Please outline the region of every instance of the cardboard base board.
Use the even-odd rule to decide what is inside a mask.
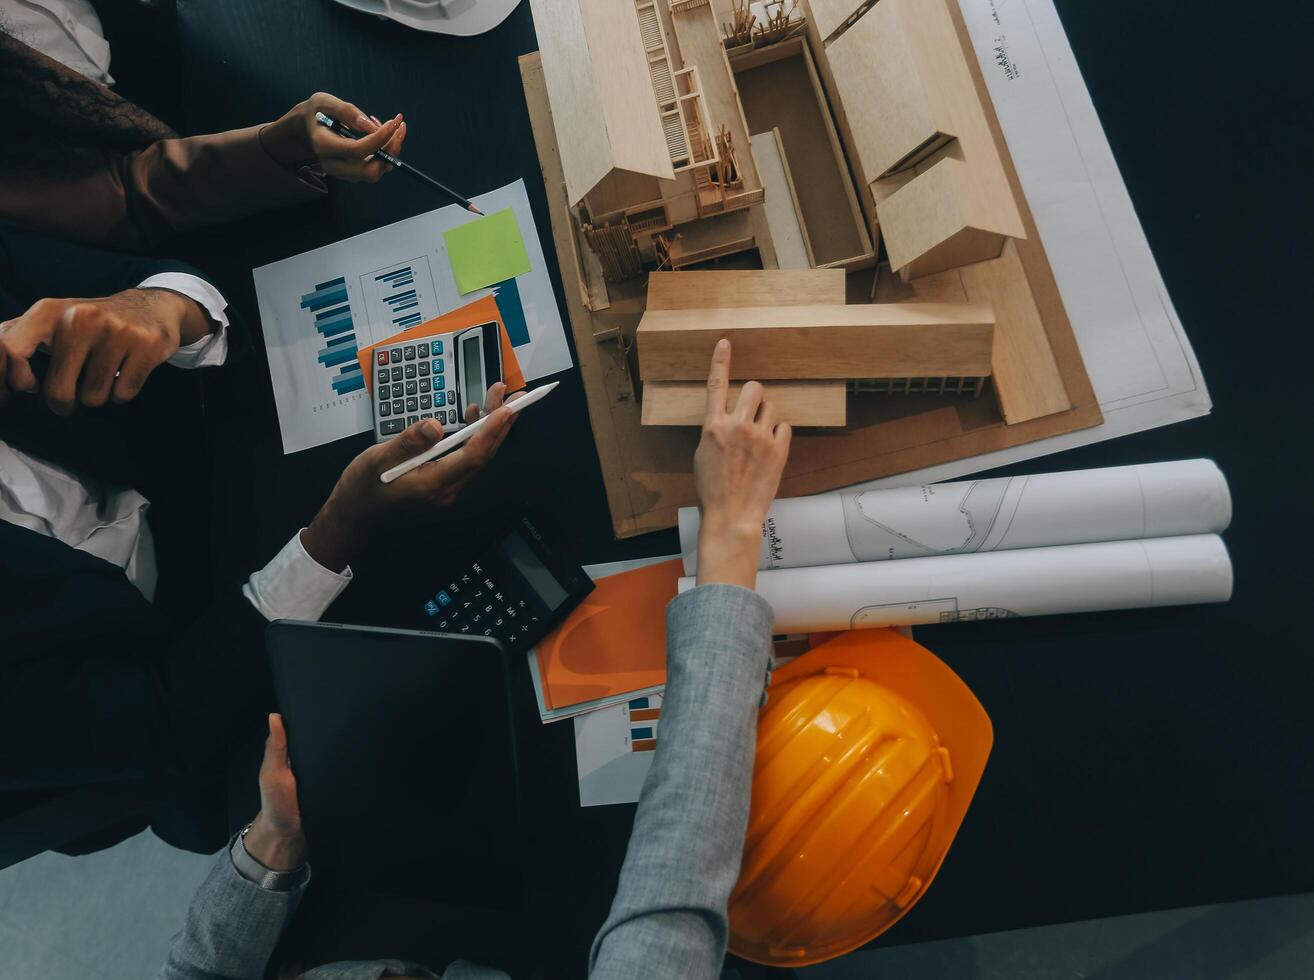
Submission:
[[[634,332],[644,310],[646,291],[644,278],[612,288],[608,311],[594,315],[583,304],[576,263],[571,258],[572,228],[550,111],[537,52],[522,57],[520,63],[534,137],[543,170],[554,239],[566,281],[564,290],[615,534],[626,537],[675,526],[678,508],[696,503],[691,468],[700,433],[696,427],[643,426],[633,350]],[[849,398],[847,428],[796,433],[780,491],[782,497],[814,493],[1012,446],[1099,424],[1102,417],[1030,212],[1022,208],[1029,238],[1017,243],[1018,258],[1038,310],[1071,407],[1065,411],[1007,426],[992,394],[974,399],[913,395],[868,395]],[[1004,147],[992,107],[989,120],[995,140]],[[871,287],[869,270],[850,298]],[[1005,151],[1008,173],[1021,199],[1017,178]],[[984,83],[977,67],[974,81],[984,92]],[[966,34],[959,15],[955,22],[961,36]]]

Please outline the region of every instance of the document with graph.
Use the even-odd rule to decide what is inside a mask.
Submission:
[[[631,699],[623,703],[574,718],[580,805],[586,807],[637,802],[654,755],[660,718],[662,697],[659,693]]]
[[[483,250],[505,248],[527,262],[529,271],[473,289],[468,276],[463,279],[469,292],[461,293],[453,267],[462,268],[464,256],[449,254],[448,231],[481,219],[456,205],[448,206],[255,269],[253,274],[285,454],[295,452],[369,430],[373,424],[371,402],[356,355],[358,349],[384,340],[485,296],[494,295],[526,381],[533,381],[571,368],[572,362],[523,180],[473,198],[496,223],[497,237],[482,236],[477,243]],[[497,268],[484,253],[482,268]]]

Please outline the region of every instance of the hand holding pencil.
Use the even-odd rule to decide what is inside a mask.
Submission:
[[[391,161],[401,150],[407,134],[407,125],[400,114],[385,123],[368,115],[357,107],[330,94],[320,92],[294,107],[280,119],[264,127],[260,134],[261,143],[278,162],[290,168],[313,164],[332,177],[355,182],[376,182],[393,167]],[[359,139],[335,132],[316,121],[320,114],[346,122]]]
[[[483,216],[483,212],[471,202],[431,176],[397,157],[396,153],[385,147],[372,150],[372,156],[401,169],[410,176],[434,189],[472,213]],[[315,123],[337,136],[353,142],[348,144],[358,152],[362,145],[374,145],[381,131],[368,133],[353,129],[339,120],[322,111],[317,111],[315,117]],[[399,114],[394,121],[402,120]],[[403,133],[405,125],[401,122]]]

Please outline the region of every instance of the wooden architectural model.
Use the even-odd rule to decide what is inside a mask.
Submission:
[[[707,361],[718,337],[732,338],[734,379],[762,381],[785,418],[800,427],[782,493],[813,492],[1097,424],[1101,417],[1044,253],[954,0],[531,0],[541,51],[521,63],[590,413],[618,535],[672,525],[678,507],[693,501],[689,456],[700,420]]]

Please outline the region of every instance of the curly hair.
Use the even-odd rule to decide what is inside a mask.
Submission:
[[[6,106],[11,133],[22,134],[21,138],[0,141],[0,175],[41,173],[65,176],[84,173],[103,165],[105,154],[129,152],[178,134],[149,112],[18,40],[0,26],[0,103]]]

